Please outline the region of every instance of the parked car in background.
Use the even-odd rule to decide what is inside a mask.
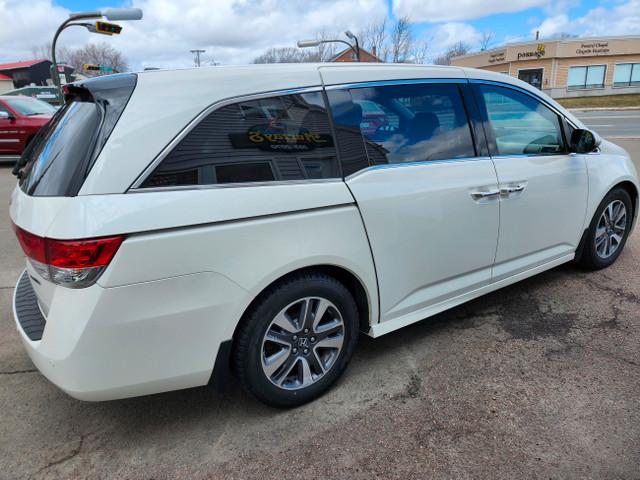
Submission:
[[[389,125],[389,118],[382,108],[374,102],[366,100],[363,100],[353,103],[362,110],[362,114],[360,123],[360,127],[363,134],[369,136],[375,134],[380,129],[386,129]]]
[[[375,338],[574,259],[590,269],[604,268],[616,261],[638,220],[639,188],[637,170],[624,150],[598,137],[569,112],[534,87],[503,74],[463,68],[408,65],[298,64],[222,67],[116,75],[65,86],[67,102],[13,169],[19,179],[10,203],[10,218],[27,259],[14,296],[14,316],[24,346],[38,369],[57,386],[80,400],[106,400],[204,385],[222,388],[233,371],[243,388],[267,404],[283,407],[299,405],[323,394],[346,368],[362,331]],[[390,124],[373,130],[371,112],[384,112]]]
[[[0,97],[0,155],[21,155],[27,146],[39,131],[49,120],[56,111],[55,107],[44,101],[35,98],[23,96],[11,96],[5,95]]]

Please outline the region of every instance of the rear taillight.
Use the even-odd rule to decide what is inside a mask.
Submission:
[[[72,288],[82,288],[93,285],[115,255],[125,237],[118,236],[80,240],[61,240],[45,238],[32,234],[12,223],[13,229],[25,254],[37,272],[43,277],[57,284]]]

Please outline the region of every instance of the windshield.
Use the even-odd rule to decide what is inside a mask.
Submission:
[[[27,97],[27,98],[6,99],[5,102],[12,108],[22,115],[27,116],[43,114],[52,114],[56,112],[56,108],[49,104],[41,100]]]

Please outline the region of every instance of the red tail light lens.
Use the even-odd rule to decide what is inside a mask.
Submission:
[[[70,241],[45,238],[32,234],[12,223],[13,229],[25,254],[32,262],[37,271],[44,277],[58,284],[76,288],[81,288],[93,284],[115,255],[125,237],[117,236],[84,240]]]
[[[47,263],[53,266],[63,268],[83,268],[100,267],[108,265],[122,243],[124,236],[113,237],[80,241],[63,241],[50,239],[46,239]]]
[[[45,239],[30,233],[22,229],[11,222],[12,227],[26,256],[36,261],[44,264],[46,263],[45,246]]]

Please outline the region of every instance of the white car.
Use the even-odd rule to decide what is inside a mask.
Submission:
[[[81,400],[108,400],[204,385],[223,389],[232,371],[243,388],[271,406],[295,406],[314,399],[327,390],[348,365],[360,332],[377,337],[573,259],[592,269],[608,267],[617,259],[638,219],[638,176],[627,152],[592,133],[570,113],[535,88],[505,75],[463,68],[380,64],[341,65],[302,64],[223,67],[117,75],[66,86],[66,103],[14,168],[20,180],[11,198],[10,215],[27,261],[14,296],[14,314],[24,345],[37,368],[60,389]],[[362,102],[373,102],[388,118],[388,123],[372,132],[361,131]]]

